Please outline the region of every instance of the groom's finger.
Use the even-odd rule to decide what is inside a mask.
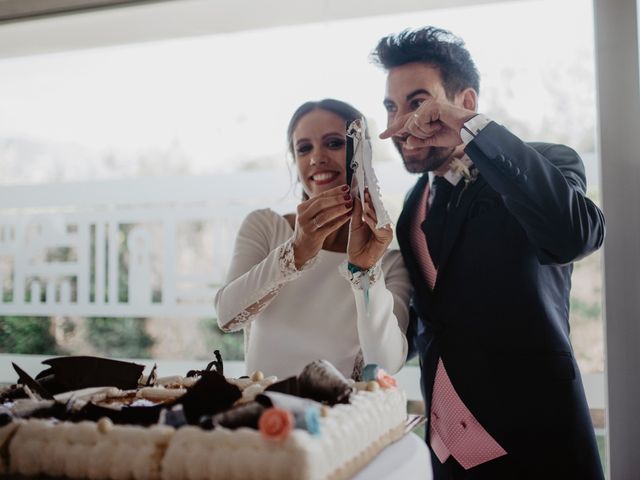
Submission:
[[[384,139],[389,138],[395,135],[403,130],[411,113],[397,117],[390,125],[389,124],[386,130],[382,132],[379,136],[380,139]]]

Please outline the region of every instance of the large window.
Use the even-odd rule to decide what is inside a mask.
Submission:
[[[289,116],[305,100],[332,97],[348,100],[365,112],[378,132],[387,120],[381,104],[385,75],[366,60],[380,36],[410,26],[432,24],[453,30],[465,39],[482,74],[480,109],[525,139],[567,143],[580,152],[585,160],[590,195],[598,202],[598,168],[594,145],[595,102],[592,17],[590,1],[576,0],[559,4],[549,1],[521,2],[323,23],[0,60],[0,181],[13,198],[23,198],[36,225],[55,207],[72,230],[86,212],[104,212],[105,202],[119,205],[101,226],[89,223],[83,241],[90,242],[81,261],[69,245],[56,253],[53,245],[35,254],[31,270],[25,273],[25,302],[34,293],[47,305],[47,279],[34,283],[49,261],[91,263],[88,304],[99,296],[109,304],[109,284],[118,290],[118,303],[128,300],[129,244],[120,240],[115,262],[120,266],[118,276],[99,265],[109,260],[108,221],[116,221],[119,240],[145,223],[145,201],[177,206],[216,205],[220,210],[180,212],[173,245],[177,260],[173,270],[201,278],[199,304],[205,304],[224,275],[237,224],[249,209],[269,206],[283,212],[293,209],[297,196],[285,149],[285,131]],[[47,319],[45,306],[33,317],[34,332],[51,331],[50,340],[18,341],[9,316],[4,317],[5,351],[72,352],[96,351],[107,354],[180,358],[208,356],[213,344],[240,342],[219,338],[212,311],[199,310],[196,317],[167,309],[146,315],[144,310],[125,312],[130,320],[99,320],[119,313],[97,311],[90,320],[59,308],[59,314]],[[597,253],[576,265],[572,302],[572,337],[583,372],[602,372],[600,258]],[[390,210],[397,216],[404,194],[415,179],[405,173],[389,142],[375,141],[376,164]],[[139,242],[148,242],[150,303],[163,303],[163,278],[172,273],[153,263],[163,262],[162,220],[149,221]],[[13,311],[14,263],[10,252],[3,254],[4,311]],[[67,275],[69,282],[56,282],[56,299],[65,288],[76,300],[77,276]],[[8,237],[21,210],[15,205],[2,213]],[[102,187],[113,196],[96,201],[91,194]],[[163,183],[164,192],[155,192],[151,178]],[[224,204],[242,205],[229,216]],[[241,356],[242,349],[233,345],[227,353]],[[110,331],[122,332],[109,341]],[[53,191],[37,187],[58,185]],[[224,228],[214,223],[225,217]],[[190,189],[190,178],[199,185]],[[203,198],[194,198],[194,188]]]
[[[381,36],[410,27],[432,24],[451,30],[465,39],[481,73],[480,110],[526,140],[566,143],[578,151],[585,162],[589,197],[600,203],[599,169],[595,143],[596,113],[592,6],[590,0],[543,0],[457,8],[327,22],[4,59],[0,67],[0,353],[48,354],[96,354],[133,358],[202,360],[218,347],[228,361],[243,359],[243,337],[219,332],[211,299],[224,280],[238,225],[251,209],[269,207],[283,214],[294,209],[300,195],[286,150],[285,130],[291,113],[305,100],[333,97],[351,102],[366,114],[375,134],[385,126],[384,73],[368,62],[368,55]],[[571,335],[598,431],[603,432],[604,420],[601,254],[597,253],[575,264],[571,304]],[[374,160],[388,209],[396,219],[405,194],[416,179],[405,172],[390,143],[374,140]],[[415,368],[408,383],[413,399],[420,396]]]
[[[333,97],[350,101],[368,116],[374,131],[380,131],[387,120],[382,104],[384,74],[366,60],[379,37],[407,27],[434,24],[463,36],[481,72],[480,110],[525,139],[566,143],[580,152],[585,162],[590,196],[599,203],[598,160],[595,151],[595,96],[592,9],[590,0],[545,1],[497,4],[302,25],[0,60],[0,240],[0,350],[12,353],[94,353],[114,356],[195,359],[208,358],[213,347],[221,347],[228,359],[242,359],[242,338],[218,332],[211,300],[224,278],[238,224],[251,209],[270,207],[282,213],[293,210],[299,196],[287,157],[285,131],[291,113],[305,100]],[[576,264],[571,305],[572,339],[583,373],[603,372],[600,254],[595,254]],[[389,210],[397,218],[405,193],[416,179],[406,173],[389,142],[374,141],[375,163]]]

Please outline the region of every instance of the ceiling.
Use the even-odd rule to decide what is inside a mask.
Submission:
[[[0,0],[0,58],[46,53],[69,50],[210,34],[343,19],[400,13],[427,9],[450,8],[487,3],[498,3],[510,0],[377,0],[177,0],[151,1],[121,0]]]

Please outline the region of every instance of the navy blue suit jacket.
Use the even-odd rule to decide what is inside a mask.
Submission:
[[[429,411],[437,358],[441,357],[457,393],[480,423],[509,453],[502,462],[504,469],[494,471],[488,478],[603,478],[593,430],[580,376],[569,338],[569,297],[571,284],[572,262],[598,249],[604,240],[605,228],[603,214],[585,195],[586,184],[583,163],[577,154],[566,146],[523,142],[498,124],[492,122],[464,149],[481,174],[465,188],[463,180],[452,190],[442,234],[437,283],[432,293],[426,285],[410,245],[409,228],[417,202],[427,181],[427,174],[423,175],[407,198],[397,226],[398,241],[415,288],[412,304],[415,314],[410,339],[420,355],[425,410]]]

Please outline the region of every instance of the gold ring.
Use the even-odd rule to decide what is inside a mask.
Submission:
[[[317,229],[321,228],[320,227],[320,226],[317,222],[317,217],[315,216],[313,217],[312,218],[312,222],[316,228]]]

